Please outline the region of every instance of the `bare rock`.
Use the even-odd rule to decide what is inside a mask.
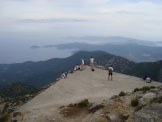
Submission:
[[[134,122],[162,122],[162,115],[161,117],[162,113],[162,104],[152,104],[154,105],[150,105],[145,107],[141,110],[137,112],[135,112],[134,117]]]
[[[145,104],[150,103],[150,101],[151,101],[157,97],[157,94],[153,92],[149,92],[145,94],[144,94],[142,98],[140,99],[140,103]]]
[[[153,88],[155,89],[152,89],[149,91],[157,94],[160,92],[160,88]]]
[[[110,113],[105,117],[112,122],[121,122],[121,119],[119,114],[117,113]]]
[[[146,93],[143,97],[145,99],[153,99],[157,97],[156,93],[152,92],[148,92],[150,93]]]

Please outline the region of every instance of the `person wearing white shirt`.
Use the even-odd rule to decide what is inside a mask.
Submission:
[[[90,62],[91,70],[94,71],[94,59],[91,55]]]
[[[82,61],[82,65],[85,65],[85,62],[83,58]]]
[[[82,61],[81,69],[84,70],[85,62],[85,60],[84,59],[80,60]]]

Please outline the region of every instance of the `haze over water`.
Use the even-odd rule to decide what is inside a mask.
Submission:
[[[55,48],[43,48],[35,49],[31,49],[30,46],[21,45],[13,46],[10,45],[8,49],[7,46],[4,46],[0,45],[0,64],[13,63],[19,63],[27,61],[40,61],[47,60],[53,58],[62,58],[67,57],[71,55],[73,50],[65,49],[67,50],[59,50]]]

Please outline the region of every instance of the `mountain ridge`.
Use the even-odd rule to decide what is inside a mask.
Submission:
[[[101,50],[111,54],[120,56],[128,59],[129,60],[137,62],[148,62],[162,60],[162,56],[160,52],[162,52],[162,47],[152,46],[154,45],[149,46],[142,44],[144,43],[140,44],[134,42],[118,43],[114,42],[108,43],[93,44],[87,43],[82,42],[84,43],[74,42],[76,43],[69,43],[54,45],[39,46],[40,47],[36,49],[43,48],[56,48],[60,50],[65,49],[73,49],[72,54],[73,52],[82,51],[92,51]]]
[[[162,56],[160,52],[162,52],[162,48],[160,47],[156,47],[152,46],[141,45],[133,43],[129,42],[131,43],[117,44],[119,43],[115,44],[108,43],[102,44],[95,44],[77,43],[72,43],[56,45],[55,47],[59,49],[76,49],[80,51],[80,50],[85,51],[83,50],[88,51],[101,50],[111,54],[123,57],[128,59],[129,60],[137,62],[148,62],[162,60]]]
[[[116,72],[122,73],[130,75],[137,76],[142,78],[143,77],[145,72],[148,72],[150,76],[154,80],[158,81],[162,81],[161,75],[162,71],[162,61],[157,62],[145,63],[136,63],[128,60],[119,56],[115,56],[107,53],[103,51],[96,51],[90,52],[86,51],[82,51],[77,53],[69,57],[59,59],[59,58],[47,60],[48,61],[30,62],[11,64],[1,64],[0,67],[0,83],[1,85],[13,82],[15,82],[19,81],[29,85],[32,85],[38,87],[42,87],[46,85],[51,82],[55,81],[61,74],[62,70],[63,71],[65,72],[70,70],[75,64],[79,64],[81,63],[81,59],[83,58],[87,59],[87,64],[89,64],[89,57],[94,56],[97,65],[100,65],[105,67],[106,69],[109,65],[113,65]],[[152,67],[155,67],[156,65],[157,69]],[[140,71],[139,72],[139,73],[136,72]]]

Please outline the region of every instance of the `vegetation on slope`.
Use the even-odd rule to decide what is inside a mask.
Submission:
[[[9,84],[4,87],[4,88],[0,90],[2,94],[6,96],[7,97],[16,97],[23,96],[27,94],[29,94],[35,91],[36,89],[36,88],[32,86],[26,85],[20,82],[16,82]]]
[[[100,65],[105,67],[106,69],[109,65],[113,65],[116,72],[123,73],[130,75],[133,75],[139,77],[143,77],[146,71],[152,79],[158,81],[162,81],[162,61],[157,62],[143,63],[135,63],[128,60],[119,56],[115,56],[102,51],[86,52],[88,51],[81,51],[67,58],[57,59],[51,59],[46,61],[34,62],[30,62],[11,64],[1,64],[0,67],[0,86],[4,86],[6,84],[11,83],[16,81],[20,81],[23,83],[37,87],[42,87],[46,85],[51,82],[55,81],[60,75],[62,71],[67,71],[72,68],[75,64],[79,64],[81,63],[81,59],[84,58],[87,60],[87,64],[89,64],[89,57],[94,56],[97,65]]]

